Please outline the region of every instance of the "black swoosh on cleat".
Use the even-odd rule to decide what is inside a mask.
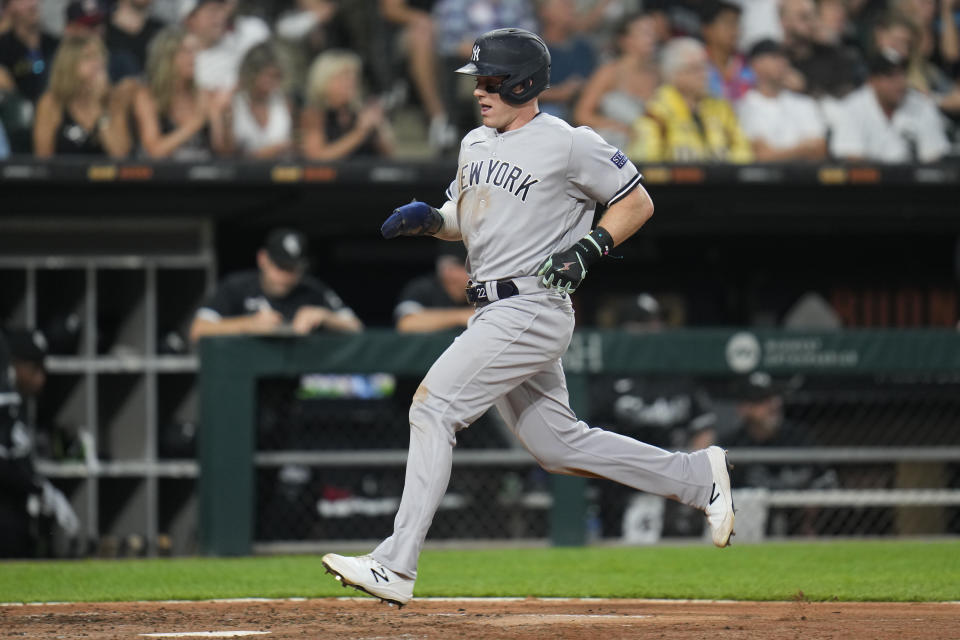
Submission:
[[[720,493],[717,491],[715,495],[714,494],[715,490],[716,492],[717,486],[715,482],[714,481],[711,491],[711,497],[709,501],[709,505],[711,505],[720,497]]]

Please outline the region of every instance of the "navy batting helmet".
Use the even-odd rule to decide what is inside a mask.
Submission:
[[[534,33],[513,27],[490,31],[482,35],[475,41],[470,62],[455,71],[459,73],[474,76],[501,76],[505,78],[499,92],[502,99],[509,104],[520,105],[532,99],[549,86],[551,58],[548,48],[542,39]]]

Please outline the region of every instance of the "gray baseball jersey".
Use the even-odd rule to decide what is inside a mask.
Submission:
[[[574,328],[574,315],[569,296],[537,285],[536,271],[547,256],[570,247],[589,231],[597,202],[614,204],[638,185],[641,176],[625,156],[587,128],[575,129],[551,115],[540,114],[517,130],[501,133],[483,126],[469,133],[462,142],[458,172],[446,195],[457,204],[458,221],[468,253],[468,269],[476,282],[512,278],[520,294],[501,299],[491,298],[477,309],[467,328],[432,366],[415,394],[410,409],[410,442],[403,493],[392,534],[371,553],[374,559],[400,575],[415,579],[419,554],[450,477],[456,434],[493,406],[538,464],[555,473],[604,478],[704,509],[710,497],[712,473],[706,452],[669,452],[625,436],[587,425],[572,413],[560,358],[568,347]]]
[[[614,204],[639,184],[641,177],[635,166],[618,150],[589,128],[573,128],[564,121],[549,114],[541,113],[518,130],[500,133],[490,127],[479,127],[466,135],[461,144],[457,174],[447,191],[447,198],[456,202],[460,228],[469,255],[467,269],[474,281],[482,282],[533,275],[546,256],[568,248],[590,231],[597,203]]]

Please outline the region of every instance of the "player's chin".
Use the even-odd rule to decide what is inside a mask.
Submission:
[[[494,120],[495,122],[494,109],[491,107],[485,107],[481,106],[479,110],[479,115],[481,120],[484,125],[489,126],[493,126]]]

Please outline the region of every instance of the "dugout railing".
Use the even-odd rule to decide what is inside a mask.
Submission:
[[[934,510],[935,534],[959,532],[960,480],[960,335],[944,330],[802,332],[769,330],[678,330],[648,336],[609,331],[578,331],[564,360],[572,402],[579,415],[590,416],[591,380],[600,375],[695,376],[712,382],[715,390],[752,371],[762,370],[781,377],[804,375],[817,382],[795,404],[812,403],[806,417],[828,437],[827,447],[730,449],[734,464],[808,462],[867,471],[848,474],[845,482],[817,489],[761,489],[745,494],[745,513],[757,508],[822,514],[857,522],[835,527],[829,534],[917,533],[915,510]],[[369,496],[338,495],[336,487],[306,483],[296,498],[314,520],[335,519],[344,508],[378,520],[381,529],[389,524],[402,484],[407,393],[394,383],[385,383],[395,403],[383,406],[388,422],[372,443],[353,449],[350,440],[361,436],[346,422],[331,425],[312,422],[263,447],[264,422],[273,428],[304,417],[302,407],[285,414],[288,398],[302,398],[303,380],[320,375],[319,395],[328,397],[347,383],[339,375],[361,375],[367,399],[378,396],[368,377],[374,374],[418,381],[455,335],[401,335],[381,329],[354,336],[317,335],[306,337],[218,337],[200,342],[200,551],[211,555],[241,555],[256,551],[305,550],[350,541],[334,527],[306,527],[301,538],[262,540],[262,522],[282,519],[283,492],[264,493],[264,479],[313,468],[334,477],[351,475],[351,467],[392,468],[393,478],[381,482]],[[532,530],[557,545],[577,545],[591,540],[591,487],[585,479],[559,476],[531,480],[534,463],[526,452],[513,446],[480,446],[454,450],[454,478],[489,471],[505,481],[481,487],[482,500],[452,486],[434,528],[448,541],[483,539],[478,523],[483,513],[501,514],[496,535],[510,540]],[[263,400],[264,381],[299,379],[298,394]],[[341,420],[359,405],[367,418],[370,413],[361,402],[347,414],[329,413],[328,405],[319,405],[319,420]],[[356,532],[355,542],[368,543],[381,532],[370,528]],[[818,398],[841,398],[827,413]],[[532,528],[525,510],[537,512],[538,524]],[[895,465],[894,471],[877,472],[881,465]],[[763,531],[744,536],[763,537]]]

